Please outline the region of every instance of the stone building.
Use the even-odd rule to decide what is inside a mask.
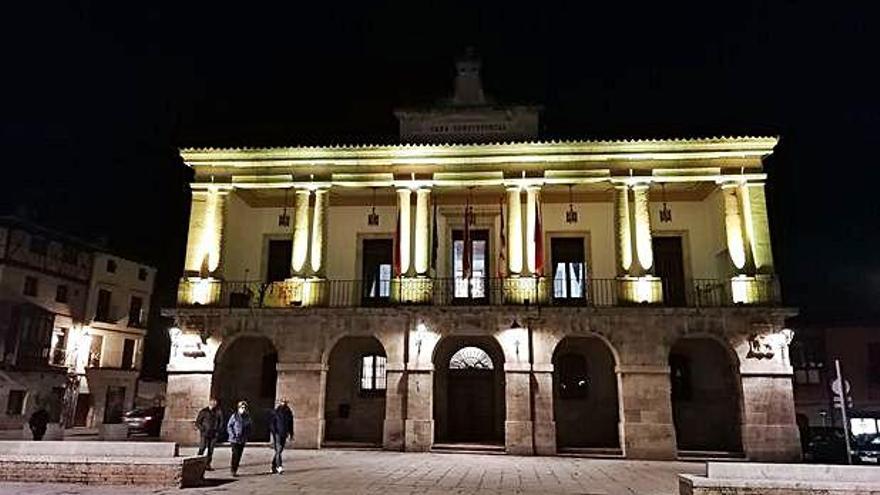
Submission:
[[[67,426],[97,427],[104,423],[120,422],[122,411],[132,408],[148,311],[156,269],[105,252],[103,248],[16,217],[0,217],[0,347],[3,358],[0,374],[0,405],[5,404],[0,413],[0,428],[20,428],[38,407],[47,407],[54,422],[62,422]]]
[[[754,460],[790,460],[800,457],[784,320],[795,312],[780,306],[768,229],[763,163],[778,141],[767,137],[649,140],[541,142],[535,125],[501,125],[524,112],[538,118],[535,107],[508,111],[484,98],[474,58],[459,60],[455,95],[437,110],[400,111],[402,141],[435,142],[442,138],[418,133],[455,134],[455,143],[239,149],[185,149],[180,153],[195,173],[185,270],[176,307],[164,311],[174,319],[163,438],[194,443],[193,417],[212,395],[228,410],[239,399],[250,400],[261,436],[264,412],[279,398],[289,398],[296,415],[296,448],[315,448],[349,441],[411,451],[458,447],[500,449],[512,454],[599,453],[646,459],[672,459],[682,455],[741,455]],[[492,127],[491,143],[479,137],[486,125]]]

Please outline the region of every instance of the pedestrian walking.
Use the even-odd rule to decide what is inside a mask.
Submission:
[[[252,421],[249,414],[247,401],[240,401],[234,414],[229,419],[227,425],[228,440],[231,446],[231,461],[230,468],[232,476],[236,477],[245,446],[247,442],[252,426]]]
[[[49,414],[44,407],[40,406],[31,416],[28,423],[33,436],[33,440],[38,441],[42,440],[46,432],[49,421]]]
[[[274,454],[270,472],[280,474],[284,472],[283,466],[282,455],[288,437],[292,442],[294,437],[293,430],[294,419],[293,412],[288,405],[287,399],[282,399],[279,404],[274,410],[270,412],[269,421],[269,428]]]
[[[200,439],[198,455],[201,456],[207,453],[207,465],[206,470],[210,471],[213,470],[212,465],[213,452],[223,427],[223,415],[216,399],[211,397],[208,405],[200,410],[195,421],[195,425],[200,433]]]

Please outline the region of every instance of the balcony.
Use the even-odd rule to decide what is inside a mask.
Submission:
[[[550,278],[534,277],[477,279],[432,279],[425,277],[408,277],[370,282],[359,280],[296,279],[270,283],[255,281],[228,281],[193,278],[181,280],[178,292],[178,307],[271,308],[327,307],[336,308],[418,305],[450,306],[463,305],[509,306],[513,305],[607,307],[626,306],[703,307],[776,306],[781,302],[778,282],[775,278],[758,276],[727,279],[694,279],[673,283],[652,277],[617,279],[588,279],[574,287],[568,282],[564,287]]]

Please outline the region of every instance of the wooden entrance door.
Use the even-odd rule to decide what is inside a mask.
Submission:
[[[682,238],[678,236],[653,237],[654,263],[654,274],[662,279],[663,295],[665,304],[672,306],[684,306],[686,302],[686,291],[682,243]]]
[[[448,378],[448,397],[449,438],[455,442],[489,442],[494,441],[495,394],[494,387],[494,370],[464,369],[462,370],[450,370]]]

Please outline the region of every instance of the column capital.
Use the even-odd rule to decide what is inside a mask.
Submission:
[[[737,188],[743,185],[743,181],[739,180],[726,180],[721,182],[720,181],[720,186],[722,189],[726,189]]]
[[[632,183],[631,188],[635,191],[640,191],[647,190],[650,186],[650,182],[646,181],[638,181],[640,182],[636,182]]]
[[[504,185],[506,192],[511,193],[515,193],[520,192],[524,189],[521,185],[517,184],[506,184]]]

